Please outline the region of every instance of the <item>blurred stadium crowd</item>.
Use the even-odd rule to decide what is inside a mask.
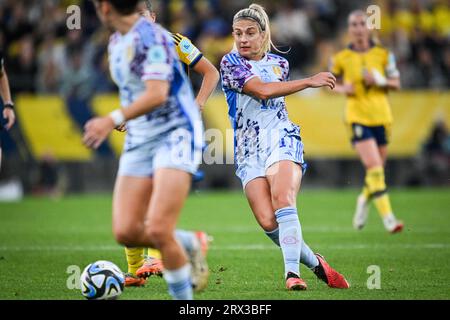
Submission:
[[[256,1],[266,6],[271,17],[275,43],[282,50],[290,49],[288,56],[294,73],[299,76],[326,69],[329,56],[346,45],[346,15],[354,8],[366,8],[371,4],[378,4],[382,10],[382,29],[376,36],[396,54],[404,88],[422,88],[445,89],[450,87],[450,1],[444,0],[374,0],[370,1],[352,0],[299,0],[271,1]],[[114,86],[110,80],[107,64],[106,49],[109,31],[100,28],[91,0],[46,0],[40,1],[0,0],[0,46],[6,55],[6,67],[10,78],[12,94],[24,92],[42,94],[60,94],[65,97],[75,96],[80,99],[88,99],[97,93],[115,91]],[[231,25],[233,14],[239,9],[249,4],[249,1],[198,0],[154,1],[159,21],[170,30],[188,36],[217,67],[222,56],[232,48]],[[66,25],[67,7],[74,4],[81,6],[81,30],[68,30]]]

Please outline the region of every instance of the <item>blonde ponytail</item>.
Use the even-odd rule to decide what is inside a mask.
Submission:
[[[264,35],[263,44],[259,53],[261,54],[265,54],[271,51],[272,48],[278,52],[281,52],[273,43],[271,39],[270,21],[268,16],[265,10],[261,5],[257,4],[251,4],[249,7],[241,10],[234,16],[233,20],[233,24],[239,20],[248,19],[253,20],[257,22],[261,32],[265,33]]]

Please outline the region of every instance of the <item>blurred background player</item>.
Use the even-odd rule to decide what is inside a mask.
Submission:
[[[336,80],[330,72],[323,72],[306,79],[289,81],[289,64],[287,60],[270,52],[272,46],[269,17],[261,6],[253,4],[248,8],[240,10],[233,18],[233,33],[235,41],[235,49],[223,58],[221,64],[222,85],[228,102],[230,119],[235,132],[235,159],[237,168],[236,173],[241,180],[248,201],[257,221],[274,243],[280,247],[284,258],[286,287],[289,290],[304,290],[308,287],[300,275],[300,261],[309,267],[317,276],[331,287],[338,288],[348,288],[349,284],[344,277],[328,265],[321,255],[313,253],[303,240],[296,202],[303,173],[306,167],[303,157],[303,145],[300,135],[300,128],[289,120],[286,109],[285,96],[310,88],[328,87],[333,90]]]
[[[116,31],[110,38],[108,50],[111,74],[119,89],[122,108],[116,109],[107,116],[94,118],[86,124],[83,141],[88,147],[98,148],[114,128],[126,122],[127,134],[123,152],[120,161],[113,198],[113,230],[116,240],[127,247],[152,247],[160,250],[165,268],[164,276],[169,288],[169,292],[174,299],[193,299],[193,287],[204,287],[207,283],[208,271],[206,262],[200,248],[189,248],[189,243],[179,242],[175,239],[175,229],[178,218],[190,188],[192,176],[196,171],[201,158],[203,142],[203,128],[200,113],[187,78],[178,61],[174,46],[169,35],[163,28],[144,19],[136,12],[138,0],[94,0],[97,14],[104,25]],[[187,260],[186,251],[189,255],[191,263]]]
[[[14,124],[15,120],[14,105],[12,101],[11,95],[8,78],[7,74],[4,67],[4,59],[2,50],[0,48],[0,95],[2,99],[3,105],[3,110],[2,115],[5,120],[7,124],[3,125],[3,120],[0,124],[0,130],[3,130],[3,126],[7,130],[11,129]],[[1,145],[1,140],[0,142],[0,171],[1,169],[2,152]]]
[[[219,74],[217,70],[203,54],[193,45],[189,39],[177,33],[171,33],[174,42],[178,56],[183,65],[184,69],[189,76],[190,68],[202,76],[203,80],[196,98],[196,101],[202,111],[205,105],[207,100],[215,89],[219,80]],[[146,278],[152,275],[162,275],[163,271],[163,266],[160,251],[149,248],[147,257],[144,256],[144,248],[125,248],[128,266],[128,271],[125,277],[125,286],[143,286],[146,282]],[[179,230],[176,233],[177,238],[184,238],[186,242],[192,242],[194,246],[199,244],[205,255],[208,247],[208,237],[206,233],[201,231],[193,232]],[[156,13],[153,9],[152,3],[149,0],[139,1],[138,8],[139,14],[154,23],[156,19]]]
[[[361,230],[367,222],[370,201],[373,201],[383,221],[386,230],[392,233],[400,232],[403,228],[403,224],[397,220],[393,213],[386,186],[384,168],[387,156],[387,147],[392,117],[391,111],[387,96],[388,91],[400,89],[400,75],[397,69],[394,55],[387,49],[375,43],[366,22],[367,16],[365,12],[358,10],[351,13],[348,18],[348,32],[352,41],[348,47],[335,55],[331,62],[330,71],[339,79],[335,91],[347,95],[347,107],[345,117],[346,123],[351,127],[353,145],[366,169],[365,182],[362,192],[358,197],[353,223],[355,229]]]

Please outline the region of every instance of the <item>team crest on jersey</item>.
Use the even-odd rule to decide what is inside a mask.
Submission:
[[[357,124],[354,128],[354,132],[356,137],[358,138],[362,138],[363,133],[363,129],[362,126],[358,125]]]
[[[134,47],[130,45],[131,46],[127,47],[126,52],[126,57],[128,62],[131,62],[133,60],[135,52]]]
[[[190,41],[186,39],[184,39],[180,42],[179,46],[182,52],[186,54],[189,54],[192,50],[192,45]]]
[[[273,66],[273,72],[279,77],[283,76],[282,75],[282,71],[280,67],[278,66]]]

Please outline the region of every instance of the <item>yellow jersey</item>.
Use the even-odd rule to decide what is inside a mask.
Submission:
[[[171,35],[176,47],[176,50],[181,62],[183,63],[186,73],[189,77],[189,68],[193,68],[200,60],[203,56],[202,52],[195,46],[192,43],[188,38],[178,33],[172,33]]]
[[[370,49],[365,52],[360,52],[353,50],[351,46],[339,52],[331,58],[330,67],[330,71],[337,77],[342,77],[344,84],[352,84],[354,88],[355,94],[347,97],[347,103],[345,115],[345,121],[350,124],[357,123],[368,126],[389,125],[393,120],[391,111],[387,96],[387,89],[374,86],[368,87],[364,84],[363,74],[367,71],[377,70],[381,75],[390,78],[399,77],[399,72],[397,68],[394,55],[385,48],[372,44]]]

